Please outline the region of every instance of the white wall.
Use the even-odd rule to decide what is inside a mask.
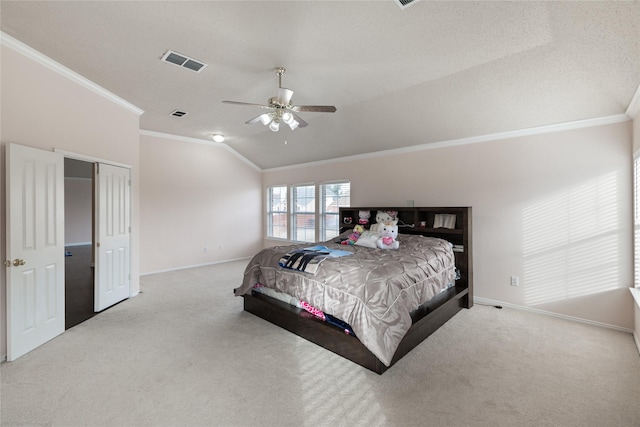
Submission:
[[[25,47],[12,48],[6,45],[8,39],[3,36],[1,49],[0,84],[2,89],[0,119],[2,126],[0,130],[0,162],[2,169],[0,176],[1,203],[0,208],[0,259],[6,259],[5,218],[6,202],[4,163],[7,143],[15,143],[47,150],[59,149],[132,166],[132,293],[138,293],[139,284],[139,112],[104,96],[32,59],[38,56]],[[6,355],[6,274],[1,274],[0,279],[0,322],[0,356]]]
[[[168,136],[148,135],[143,132],[140,145],[141,187],[141,273],[149,273],[250,257],[261,248],[263,232],[261,227],[262,213],[261,172],[233,154],[221,144],[192,143],[187,139]]]
[[[473,206],[474,270],[475,296],[482,298],[628,329],[633,328],[633,309],[628,287],[632,285],[632,256],[631,178],[632,122],[617,124],[373,158],[277,170],[264,171],[263,186],[349,178],[351,182],[351,206],[405,206],[408,200],[414,200],[416,206]],[[509,286],[511,275],[520,277],[520,287]]]

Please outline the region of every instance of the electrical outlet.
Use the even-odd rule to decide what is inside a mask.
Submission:
[[[206,245],[203,249],[204,254],[205,253],[208,253],[208,248]]]
[[[221,243],[220,242],[219,248],[220,250],[224,250],[224,245]]]
[[[511,276],[511,286],[518,286],[520,285],[519,278],[518,276]]]

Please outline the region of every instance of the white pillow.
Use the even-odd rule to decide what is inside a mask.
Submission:
[[[355,243],[355,245],[372,248],[377,248],[377,244],[376,243],[379,237],[379,235],[371,232],[367,230],[368,231],[364,231]]]

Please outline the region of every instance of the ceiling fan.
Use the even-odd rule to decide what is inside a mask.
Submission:
[[[335,112],[337,107],[333,106],[291,105],[291,99],[293,94],[292,90],[282,87],[281,83],[282,77],[286,70],[284,67],[277,67],[273,70],[278,77],[279,85],[277,96],[269,98],[267,105],[226,100],[221,102],[232,104],[251,106],[267,109],[272,111],[260,115],[246,122],[246,124],[252,124],[260,122],[269,127],[269,129],[275,132],[279,131],[280,123],[285,123],[293,130],[299,127],[305,127],[309,124],[295,113],[300,112]]]

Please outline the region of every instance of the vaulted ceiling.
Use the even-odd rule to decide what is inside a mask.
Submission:
[[[561,123],[624,116],[640,84],[640,1],[517,1],[420,1],[402,10],[394,0],[362,1],[1,1],[0,24],[1,30],[143,110],[140,129],[211,141],[212,133],[225,134],[227,144],[262,169],[512,132]],[[299,114],[310,126],[292,131],[284,126],[274,133],[261,124],[244,124],[264,111],[255,107],[222,104],[223,99],[263,104],[277,92],[278,80],[272,69],[277,66],[287,67],[281,83],[294,91],[293,104],[336,105],[336,113],[303,112]],[[199,74],[160,60],[169,49],[207,64]],[[176,109],[189,113],[180,118],[169,115]]]

